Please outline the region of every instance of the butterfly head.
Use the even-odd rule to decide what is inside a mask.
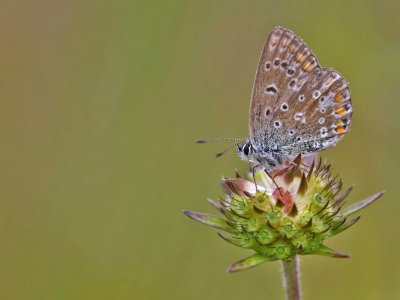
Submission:
[[[254,152],[254,149],[250,141],[251,140],[245,140],[237,145],[237,153],[240,158],[247,161],[252,161],[252,157]]]
[[[259,168],[263,168],[268,171],[279,165],[281,165],[283,161],[280,155],[272,151],[260,150],[252,144],[250,140],[245,140],[237,145],[237,153],[240,158],[244,160],[249,162],[250,164]]]

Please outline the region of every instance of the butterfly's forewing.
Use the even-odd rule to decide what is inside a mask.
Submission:
[[[334,145],[337,140],[348,131],[351,114],[350,92],[346,83],[337,72],[320,67],[316,58],[302,40],[292,32],[281,27],[276,27],[269,35],[263,49],[256,74],[250,108],[249,124],[250,130],[250,139],[253,145],[274,149],[279,147],[288,154],[293,154],[314,152]]]
[[[279,104],[288,99],[295,93],[298,86],[303,84],[308,78],[313,69],[320,69],[316,58],[311,52],[301,39],[292,32],[281,27],[275,27],[269,35],[264,46],[259,62],[254,83],[251,103],[250,108],[250,138],[253,143],[262,140],[269,136],[274,127],[272,125],[274,117],[280,110]],[[302,71],[304,65],[309,72]]]

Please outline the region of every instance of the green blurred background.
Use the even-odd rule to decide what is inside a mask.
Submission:
[[[322,66],[335,67],[350,82],[355,113],[351,132],[337,147],[323,153],[348,185],[357,185],[349,201],[359,200],[382,189],[388,190],[385,196],[364,212],[361,221],[350,230],[329,241],[328,245],[353,255],[348,261],[321,257],[305,257],[302,264],[305,299],[400,299],[399,224],[399,134],[400,22],[398,1],[140,1],[9,1],[0,2],[0,123],[0,186],[0,299],[283,299],[279,263],[270,263],[249,271],[235,274],[224,273],[227,265],[252,253],[223,242],[212,230],[188,219],[181,213],[182,209],[214,212],[205,199],[222,195],[219,184],[220,175],[233,176],[235,168],[246,171],[247,165],[231,153],[219,159],[214,158],[215,153],[225,148],[225,144],[195,145],[193,139],[209,137],[246,137],[249,99],[258,58],[266,35],[276,24],[288,27],[301,36],[317,55]]]

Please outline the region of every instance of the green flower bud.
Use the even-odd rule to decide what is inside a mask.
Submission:
[[[270,243],[275,239],[276,235],[273,231],[270,230],[265,228],[255,233],[255,237],[258,243],[262,245],[266,245]]]

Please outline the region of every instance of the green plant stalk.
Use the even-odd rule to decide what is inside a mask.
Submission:
[[[286,300],[301,300],[302,298],[301,294],[300,273],[300,260],[299,256],[295,256],[293,259],[287,260],[281,260],[282,266],[282,275],[283,285],[285,292],[286,296]]]

